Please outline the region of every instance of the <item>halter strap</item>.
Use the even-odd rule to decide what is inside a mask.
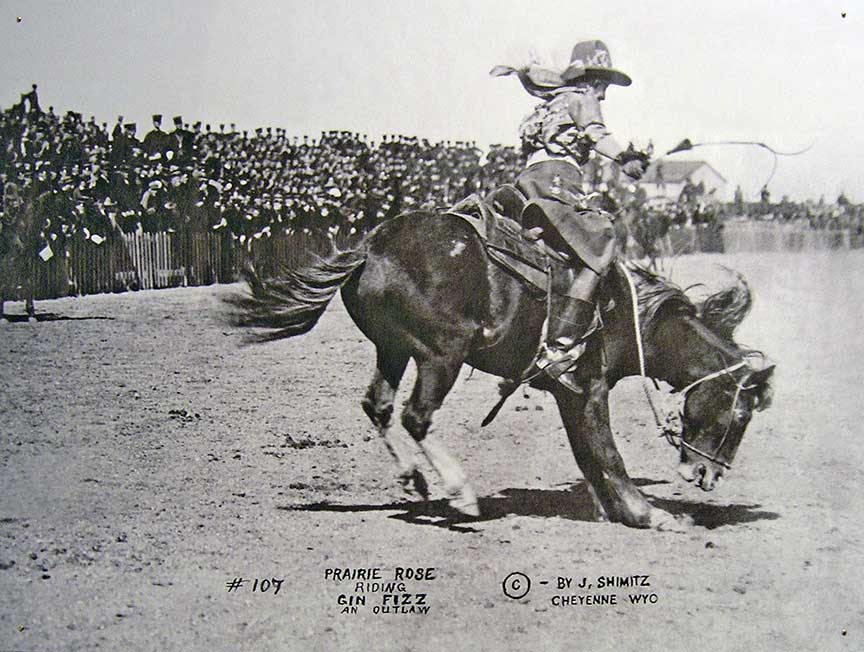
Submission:
[[[745,359],[735,364],[714,372],[708,374],[691,383],[681,390],[680,389],[680,394],[685,397],[688,392],[697,386],[709,380],[731,373],[731,372],[748,365]]]
[[[725,443],[729,433],[732,421],[730,420],[724,432],[723,436],[712,454],[707,453],[687,442],[683,438],[683,436],[679,437],[679,445],[731,471],[732,466],[727,462],[718,458],[720,452]],[[691,389],[708,380],[729,374],[733,371],[745,366],[749,366],[745,359],[740,362],[705,376],[685,387],[681,392],[682,397],[686,400],[686,395]],[[746,386],[736,380],[736,389],[732,404],[729,409],[731,414],[733,413],[739,399],[742,390],[751,388],[753,386]],[[666,439],[671,441],[671,437]]]
[[[714,463],[724,467],[728,470],[731,470],[732,465],[716,457],[716,453],[720,451],[723,441],[713,455],[710,455],[690,444],[683,439],[683,437],[679,437],[680,441],[678,445],[685,448]],[[725,434],[723,440],[725,443]]]

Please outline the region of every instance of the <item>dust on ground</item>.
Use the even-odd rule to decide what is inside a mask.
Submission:
[[[434,431],[461,461],[480,497],[481,518],[474,522],[451,521],[438,484],[428,504],[401,492],[391,460],[358,404],[373,371],[374,351],[336,300],[311,334],[293,340],[242,348],[242,333],[215,321],[221,288],[193,288],[40,302],[36,309],[62,316],[64,320],[0,324],[0,648],[14,650],[459,650],[860,649],[864,628],[864,583],[860,481],[862,458],[860,375],[864,255],[853,253],[688,256],[665,266],[679,284],[722,281],[721,263],[744,272],[757,300],[739,333],[739,341],[764,350],[777,362],[774,406],[754,418],[728,479],[713,494],[702,493],[675,476],[675,451],[658,438],[638,380],[628,379],[612,393],[613,428],[629,471],[652,501],[667,510],[693,515],[697,525],[686,534],[639,531],[591,520],[590,501],[550,397],[532,390],[511,400],[491,427],[478,424],[496,397],[496,379],[466,367],[434,422]],[[372,613],[383,593],[370,593],[356,614],[343,614],[339,595],[356,596],[356,583],[324,579],[327,568],[380,568],[382,579],[391,579],[397,567],[435,567],[435,580],[406,582],[406,592],[427,594],[428,614]],[[593,591],[557,588],[557,578],[648,575],[650,586],[592,592],[618,595],[616,605],[555,606],[551,598]],[[515,570],[533,579],[531,591],[518,601],[504,596],[502,581]],[[253,590],[255,579],[284,579],[278,594]],[[655,604],[630,604],[629,593],[656,594]],[[225,583],[241,577],[249,581],[230,593]],[[398,405],[414,379],[409,370]]]

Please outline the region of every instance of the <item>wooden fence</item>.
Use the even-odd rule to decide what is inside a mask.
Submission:
[[[277,272],[282,265],[292,268],[311,262],[315,255],[326,255],[336,246],[346,249],[358,241],[357,235],[333,238],[321,234],[303,233],[253,239],[243,246],[226,233],[191,233],[115,234],[98,245],[90,241],[73,240],[65,252],[61,252],[46,262],[35,260],[26,272],[33,280],[35,299],[45,299],[66,296],[225,283],[235,282],[243,265],[251,261],[262,274],[268,275]],[[10,299],[22,298],[20,288],[10,288]]]
[[[226,232],[199,232],[114,235],[97,245],[90,241],[73,240],[65,252],[60,252],[47,262],[36,259],[25,273],[34,279],[34,294],[37,300],[64,296],[235,282],[241,267],[251,261],[262,275],[274,274],[282,266],[295,268],[311,262],[315,255],[326,255],[335,246],[345,250],[358,242],[359,235],[330,237],[325,233],[300,233],[253,239],[242,246]],[[864,236],[845,230],[813,230],[805,225],[750,222],[726,222],[721,228],[705,226],[674,228],[660,241],[660,252],[665,256],[704,252],[796,251],[848,249],[864,247]],[[15,288],[8,288],[11,292],[10,299],[23,298]]]
[[[844,250],[862,247],[862,236],[847,229],[814,229],[803,223],[771,223],[744,221],[731,221],[724,223],[722,232],[723,251],[728,253],[770,251],[785,251],[794,252],[811,251]]]
[[[723,252],[722,230],[716,226],[702,225],[683,227],[672,227],[664,237],[659,239],[657,250],[665,257],[673,257],[679,255],[704,252]]]
[[[701,225],[682,227],[673,227],[658,243],[658,249],[665,258],[683,254],[716,252],[721,253],[760,252],[790,252],[846,250],[864,247],[864,236],[848,229],[818,230],[801,223],[772,223],[745,221],[729,221],[719,225]]]

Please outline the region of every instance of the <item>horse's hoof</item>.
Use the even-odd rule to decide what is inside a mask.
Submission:
[[[420,471],[419,469],[415,468],[412,474],[412,479],[415,492],[425,500],[428,500],[430,494],[429,487],[424,475]]]
[[[397,479],[404,492],[409,495],[417,494],[426,501],[429,497],[429,487],[424,475],[415,467],[414,469],[401,473]]]
[[[682,533],[687,532],[693,524],[692,518],[686,515],[677,518],[671,514],[662,510],[656,508],[651,510],[650,521],[650,527],[655,530]]]
[[[406,473],[401,473],[397,476],[397,480],[399,484],[402,488],[404,492],[409,495],[413,495],[414,491],[413,486],[413,476],[412,472],[404,472]]]
[[[593,506],[593,514],[596,522],[610,522],[607,511],[600,500],[593,486],[589,484],[588,487],[589,493],[591,497]]]
[[[455,495],[449,499],[449,503],[450,507],[464,515],[475,518],[480,515],[478,502],[476,496],[470,486],[466,486]]]

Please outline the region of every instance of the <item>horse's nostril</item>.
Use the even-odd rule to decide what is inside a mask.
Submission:
[[[705,465],[701,464],[699,464],[696,469],[696,473],[697,477],[701,478],[705,476],[707,472],[707,469]]]

